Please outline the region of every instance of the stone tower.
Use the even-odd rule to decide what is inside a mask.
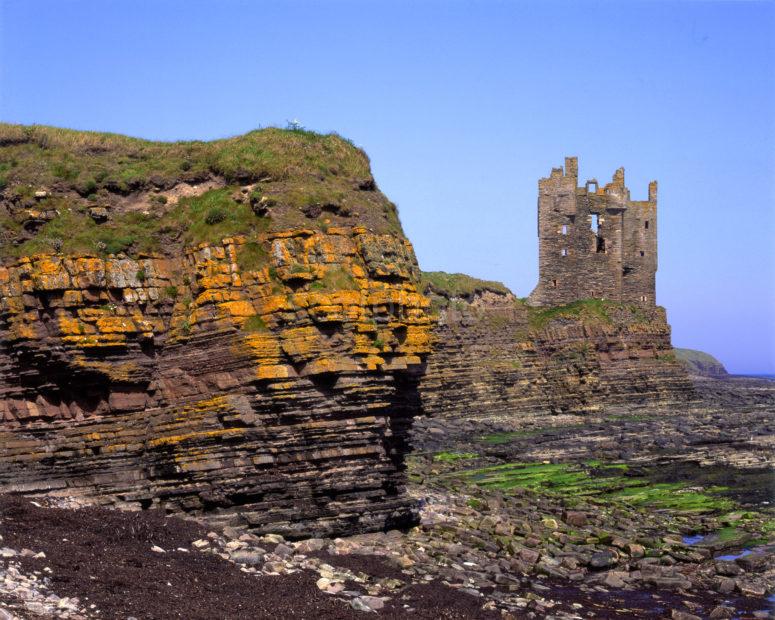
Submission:
[[[633,201],[625,184],[623,167],[616,171],[611,182],[600,188],[596,179],[588,180],[582,188],[578,186],[578,161],[576,157],[565,157],[565,170],[554,167],[549,177],[539,179],[538,218],[539,256],[539,282],[527,301],[532,305],[545,306],[565,304],[579,299],[596,298],[654,306],[655,302],[655,276],[657,268],[657,181],[651,181],[648,190],[648,201]]]

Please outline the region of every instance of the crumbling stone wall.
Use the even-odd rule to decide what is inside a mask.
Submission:
[[[644,201],[631,201],[629,189],[625,185],[623,167],[616,171],[611,182],[601,188],[595,178],[587,181],[583,187],[578,187],[578,162],[576,157],[566,157],[564,168],[554,168],[549,177],[539,179],[538,218],[539,256],[539,283],[528,299],[532,305],[559,305],[586,298],[597,298],[655,306],[655,276],[657,268],[657,182],[649,183],[648,199]]]

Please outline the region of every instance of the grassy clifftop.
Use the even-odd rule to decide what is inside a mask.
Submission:
[[[503,295],[510,295],[511,291],[503,284],[499,282],[482,280],[463,274],[458,273],[452,274],[444,272],[421,272],[423,292],[430,294],[434,294],[447,299],[467,299],[487,291]]]
[[[120,135],[37,126],[0,124],[0,254],[7,256],[43,251],[100,253],[157,251],[184,242],[214,240],[223,235],[299,227],[323,228],[329,225],[363,225],[377,232],[401,232],[395,206],[377,190],[366,154],[336,133],[324,135],[301,129],[260,129],[241,136],[214,141],[154,142]]]
[[[443,272],[421,272],[422,292],[430,297],[436,309],[452,307],[461,312],[474,309],[473,303],[484,293],[493,293],[497,295],[477,304],[480,308],[491,307],[502,311],[508,307],[516,312],[517,320],[524,321],[527,326],[536,331],[541,330],[553,324],[577,323],[590,326],[638,325],[665,321],[664,311],[660,308],[651,309],[634,305],[599,299],[583,299],[559,306],[536,307],[527,305],[524,299],[516,298],[507,286],[499,282],[482,280],[460,273],[451,274]]]

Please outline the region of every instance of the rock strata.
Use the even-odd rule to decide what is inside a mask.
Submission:
[[[591,414],[610,408],[635,405],[664,406],[696,400],[697,396],[685,370],[675,359],[664,309],[589,300],[562,307],[546,309],[530,308],[507,291],[486,288],[456,298],[432,285],[426,288],[438,312],[438,323],[434,333],[434,352],[420,391],[428,413],[453,418],[511,418],[519,412],[521,424],[529,417],[540,417],[555,414]]]

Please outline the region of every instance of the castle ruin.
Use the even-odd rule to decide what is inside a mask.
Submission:
[[[588,180],[582,188],[578,186],[578,157],[565,157],[565,170],[554,167],[549,177],[539,179],[538,218],[539,256],[539,283],[528,298],[528,304],[540,306],[560,305],[582,299],[595,298],[655,306],[655,276],[657,268],[657,181],[649,183],[647,201],[630,200],[630,193],[625,184],[623,167],[616,171],[611,182],[600,188],[596,179]]]

